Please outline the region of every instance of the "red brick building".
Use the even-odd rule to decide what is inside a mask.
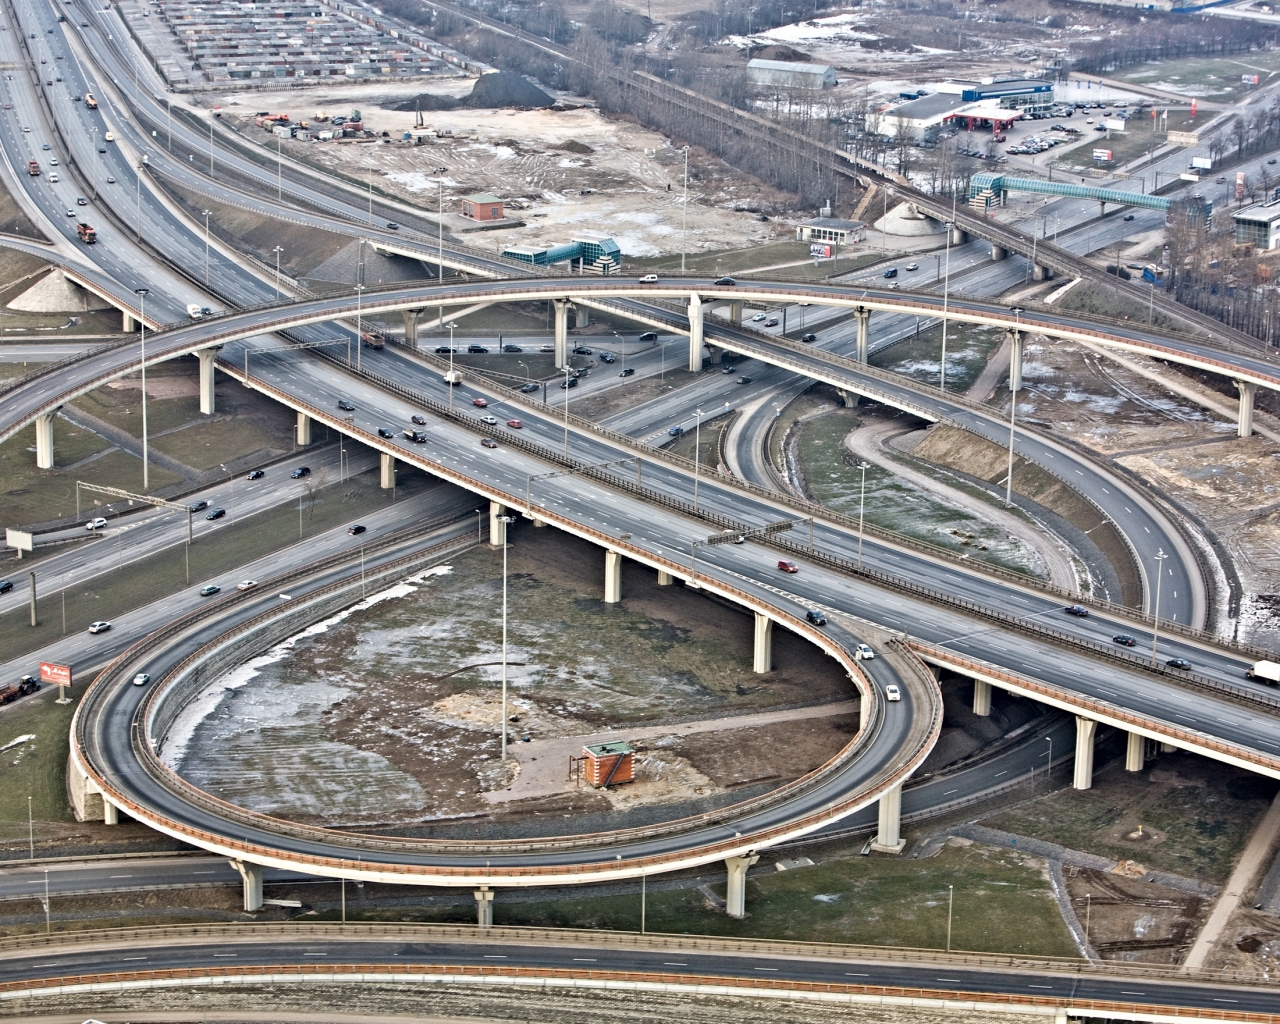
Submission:
[[[462,197],[461,203],[461,212],[464,217],[479,221],[495,221],[505,219],[503,200],[490,194],[481,193]]]

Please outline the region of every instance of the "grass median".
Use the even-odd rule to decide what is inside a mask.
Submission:
[[[110,619],[211,578],[225,588],[235,584],[239,568],[308,537],[378,511],[392,502],[392,492],[380,490],[377,472],[369,472],[318,490],[315,502],[303,508],[301,522],[297,502],[293,500],[242,520],[233,519],[211,535],[199,539],[190,547],[190,580],[188,584],[185,545],[179,545],[137,560],[127,560],[123,540],[109,535],[93,543],[118,554],[119,568],[84,583],[37,576],[39,590],[38,625],[31,628],[27,608],[0,616],[0,661],[36,651],[68,634],[86,629],[93,620]],[[405,473],[395,493],[398,500],[418,494],[430,484],[427,477]]]

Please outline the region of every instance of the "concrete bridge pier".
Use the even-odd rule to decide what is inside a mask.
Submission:
[[[712,365],[721,365],[725,352],[720,346],[708,345],[707,347],[710,354],[710,361]]]
[[[199,398],[201,415],[213,415],[216,407],[215,390],[214,361],[219,350],[219,346],[212,346],[204,349],[197,350],[196,354],[199,361]]]
[[[296,443],[300,446],[309,446],[312,442],[312,422],[311,417],[300,411],[297,413],[296,430]]]
[[[482,886],[473,893],[478,906],[478,928],[483,929],[489,929],[493,927],[493,908],[494,892],[487,886]]]
[[[568,311],[570,303],[567,299],[553,299],[555,326],[554,342],[555,348],[555,367],[562,370],[569,363],[568,340]]]
[[[119,811],[117,807],[104,798],[103,803],[103,825],[119,825]]]
[[[1050,280],[1052,276],[1050,269],[1043,265],[1033,263],[1032,276],[1033,281],[1043,281]]]
[[[394,489],[396,481],[396,462],[395,457],[387,453],[380,453],[380,485],[381,489]]]
[[[968,233],[958,227],[952,226],[950,234],[951,234],[950,245],[961,245],[966,244],[969,240]]]
[[[726,913],[730,917],[739,918],[745,917],[745,885],[748,868],[759,861],[759,854],[749,854],[742,856],[727,858],[725,862],[727,870]]]
[[[52,469],[54,464],[53,420],[58,410],[56,409],[38,416],[35,421],[36,439],[36,463],[38,469]]]
[[[1023,362],[1023,345],[1025,334],[1014,329],[1006,329],[1006,337],[1011,345],[1010,372],[1010,391],[1017,391],[1021,389]]]
[[[763,613],[755,612],[755,619],[753,662],[753,671],[758,674],[762,674],[770,672],[772,668],[772,636],[773,620]]]
[[[122,310],[122,331],[125,333],[132,333],[138,331],[139,327],[138,319],[132,316],[130,312]]]
[[[1097,721],[1076,716],[1076,746],[1074,764],[1073,788],[1077,790],[1086,790],[1092,788],[1092,780],[1094,757],[1094,743]]]
[[[992,243],[991,248],[991,257],[992,261],[1001,261],[1007,258],[1008,254],[1008,250],[1005,248]]]
[[[702,368],[703,327],[704,323],[704,305],[698,293],[693,293],[690,297],[688,308],[688,317],[690,328],[688,368],[690,372],[700,372]]]
[[[260,910],[263,905],[263,866],[236,860],[230,860],[231,866],[236,869],[243,879],[243,907],[245,912],[254,912]]]
[[[1237,429],[1238,437],[1243,438],[1249,437],[1253,432],[1253,421],[1255,397],[1257,385],[1253,383],[1238,380],[1234,382],[1239,392],[1239,405]]]
[[[1142,771],[1145,765],[1145,752],[1146,738],[1137,732],[1129,732],[1127,740],[1125,770],[1132,772]]]
[[[590,309],[584,305],[575,305],[575,329],[581,329],[590,326]]]
[[[836,389],[844,407],[849,408],[857,407],[860,397],[857,393],[840,389]]]
[[[991,684],[982,680],[974,680],[974,687],[972,711],[974,715],[985,717],[991,715],[992,699],[992,689]]]
[[[671,574],[663,570],[658,570],[658,575],[657,584],[660,586],[669,586],[673,584],[674,578]]]
[[[859,306],[855,308],[856,322],[856,357],[859,364],[866,365],[868,361],[869,325],[871,312],[868,308]]]
[[[1160,753],[1170,753],[1175,752],[1178,748],[1174,744],[1162,741],[1159,746]]]
[[[878,831],[871,848],[876,851],[896,854],[901,852],[905,844],[900,834],[901,820],[901,795],[902,782],[882,794],[878,803]]]
[[[743,315],[744,304],[743,300],[734,300],[729,303],[729,318],[730,322],[740,325],[742,321]]]
[[[418,319],[423,310],[419,308],[402,310],[405,335],[405,344],[409,347],[416,349],[418,344]]]
[[[622,553],[606,549],[605,556],[605,590],[604,603],[619,603],[621,599],[621,579]]]
[[[506,508],[500,503],[491,500],[489,513],[490,531],[489,545],[493,547],[503,547],[506,543],[507,524],[501,520],[506,514]]]

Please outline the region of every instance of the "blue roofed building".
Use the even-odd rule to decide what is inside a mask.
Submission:
[[[517,245],[505,248],[502,253],[504,257],[537,266],[548,266],[567,263],[571,271],[576,268],[579,273],[598,273],[607,276],[621,267],[621,251],[616,242],[609,236],[584,234],[576,237],[569,242],[547,247]]]

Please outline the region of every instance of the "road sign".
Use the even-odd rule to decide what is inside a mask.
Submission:
[[[1122,132],[1126,130],[1126,121],[1119,119],[1109,119],[1104,122],[1106,128],[1110,131],[1117,131]]]
[[[809,249],[810,256],[814,258],[830,258],[832,255],[832,246],[815,243],[811,243]]]
[[[39,665],[39,678],[44,682],[63,687],[72,687],[72,671],[70,666],[41,661]]]
[[[29,553],[33,551],[33,537],[30,532],[22,531],[11,528],[6,528],[6,536],[5,541],[7,546],[15,549],[21,552],[25,551]]]
[[[1101,149],[1095,148],[1093,151],[1093,160],[1109,162],[1112,160],[1112,150],[1108,149]]]

